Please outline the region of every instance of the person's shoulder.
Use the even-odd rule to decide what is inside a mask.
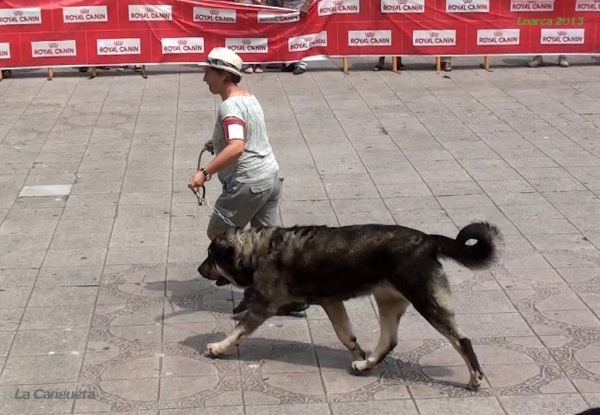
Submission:
[[[230,97],[222,102],[219,107],[219,118],[222,120],[228,117],[234,117],[246,120],[250,117],[254,116],[256,104],[258,103],[253,95],[239,95]]]
[[[246,101],[250,101],[254,99],[255,99],[254,95],[235,95],[229,97],[221,102],[220,107],[222,108],[235,107],[239,107],[242,102]]]
[[[223,115],[231,111],[239,110],[240,106],[238,101],[234,97],[230,97],[229,99],[223,100],[219,106],[219,111],[220,115]]]

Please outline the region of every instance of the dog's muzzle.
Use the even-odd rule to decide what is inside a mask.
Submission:
[[[197,269],[198,273],[204,278],[211,281],[215,281],[216,286],[222,286],[230,284],[230,281],[225,278],[218,273],[215,266],[207,258]]]

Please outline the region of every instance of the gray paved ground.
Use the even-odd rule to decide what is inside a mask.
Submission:
[[[507,245],[502,265],[490,272],[472,273],[449,264],[460,325],[472,339],[487,376],[482,391],[471,394],[462,388],[469,374],[458,354],[412,310],[401,322],[400,341],[394,353],[372,375],[359,377],[347,373],[350,361],[321,310],[311,308],[305,317],[272,319],[233,358],[213,361],[202,356],[205,345],[231,328],[232,292],[200,281],[195,269],[204,256],[208,208],[199,208],[186,184],[195,166],[198,148],[210,136],[216,103],[196,69],[182,67],[180,73],[165,73],[144,79],[130,73],[106,73],[92,81],[74,71],[59,71],[52,83],[35,74],[18,74],[0,83],[0,401],[2,415],[135,413],[144,415],[233,414],[346,414],[570,415],[600,401],[600,67],[589,65],[566,68],[499,68],[493,73],[459,67],[446,77],[427,68],[400,74],[370,72],[374,60],[345,76],[337,70],[314,70],[301,76],[270,74],[248,76],[246,84],[265,106],[272,141],[286,178],[281,215],[284,225],[299,223],[345,224],[367,222],[399,223],[455,237],[458,228],[474,219],[487,219],[502,227]],[[347,303],[359,340],[370,349],[379,338],[375,311],[368,299]],[[20,399],[39,388],[51,391],[89,391],[80,399]],[[49,189],[69,196],[24,196],[44,185],[68,185]],[[210,183],[209,198],[217,197],[215,182]]]

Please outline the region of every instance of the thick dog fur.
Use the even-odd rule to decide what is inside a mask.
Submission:
[[[274,316],[280,306],[294,301],[320,305],[324,308],[340,341],[348,348],[353,357],[352,369],[357,372],[370,370],[385,358],[397,345],[397,333],[400,320],[410,304],[435,328],[448,339],[465,361],[470,371],[469,389],[476,390],[481,384],[483,373],[470,340],[461,331],[455,321],[450,285],[439,258],[451,259],[472,270],[486,268],[496,260],[497,244],[501,237],[500,231],[493,225],[483,222],[475,222],[464,227],[454,239],[401,226],[369,224],[338,227],[317,226],[275,227],[240,229],[231,229],[213,240],[208,249],[208,255],[197,271],[205,278],[223,283],[223,278],[240,288],[253,287],[253,296],[250,308],[233,331],[225,340],[207,346],[208,352],[214,357],[224,354],[248,337],[269,318]],[[372,293],[378,305],[380,320],[380,340],[374,351],[367,358],[353,333],[343,301]],[[470,240],[476,240],[475,244],[466,244]]]

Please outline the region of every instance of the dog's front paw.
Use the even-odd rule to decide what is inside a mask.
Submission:
[[[220,343],[211,343],[207,345],[206,350],[208,355],[213,358],[217,358],[221,357],[224,353],[225,352],[221,350]]]
[[[479,389],[482,383],[483,378],[483,374],[481,371],[477,370],[478,371],[472,371],[470,375],[470,380],[467,386],[468,391],[469,390],[474,391],[480,390]]]
[[[356,373],[360,373],[368,371],[372,369],[372,367],[369,361],[367,360],[356,360],[358,361],[353,361],[351,367],[352,367],[352,371]]]

